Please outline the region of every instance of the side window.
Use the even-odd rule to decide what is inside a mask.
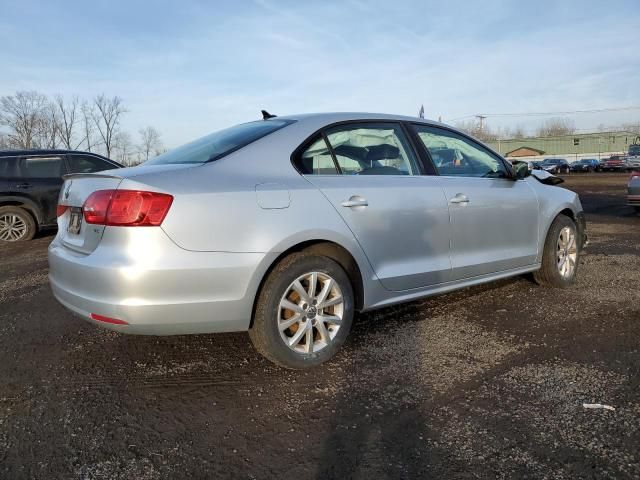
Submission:
[[[18,160],[16,157],[5,157],[0,159],[0,178],[14,178],[18,176],[17,174]]]
[[[297,164],[298,170],[304,174],[327,175],[334,175],[338,173],[332,158],[331,153],[323,137],[320,137],[307,148],[298,159]]]
[[[503,178],[508,177],[508,173],[502,160],[478,144],[457,133],[435,127],[414,124],[413,128],[424,145],[429,152],[439,174],[443,176],[463,176],[470,177]]]
[[[99,158],[87,155],[82,155],[72,154],[67,156],[69,165],[70,173],[91,173],[100,171],[113,169],[117,167]]]
[[[344,175],[419,175],[416,161],[408,141],[400,125],[393,123],[363,123],[343,125],[326,130],[327,138],[332,149],[341,172]]]
[[[63,168],[63,162],[61,157],[25,157],[21,163],[21,176],[27,178],[54,178],[61,177],[65,172]]]

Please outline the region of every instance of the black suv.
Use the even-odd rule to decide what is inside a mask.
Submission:
[[[62,176],[69,173],[87,173],[123,167],[118,163],[96,154],[83,152],[62,150],[31,150],[27,151],[0,151],[0,242],[10,242],[30,240],[40,228],[56,225],[56,212],[58,196],[63,181]]]

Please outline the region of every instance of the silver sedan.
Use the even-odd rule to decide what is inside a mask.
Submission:
[[[334,113],[265,118],[222,130],[171,151],[140,166],[101,173],[67,176],[59,197],[57,235],[49,248],[50,282],[54,295],[63,305],[92,323],[124,333],[159,335],[247,331],[255,347],[270,360],[289,368],[312,367],[332,358],[346,339],[356,313],[530,272],[540,284],[564,288],[574,282],[585,235],[583,211],[577,194],[554,185],[561,180],[544,172],[529,173],[526,164],[512,165],[486,146],[449,126],[416,118],[377,114]]]

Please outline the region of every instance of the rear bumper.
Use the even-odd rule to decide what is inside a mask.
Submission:
[[[64,246],[56,238],[49,247],[49,279],[54,296],[68,309],[90,322],[122,333],[160,335],[240,331],[249,329],[254,299],[262,273],[263,264],[269,264],[267,255],[259,253],[195,252],[182,249],[174,244],[160,228],[141,228],[111,227],[106,229],[100,245],[89,255],[79,254]],[[122,325],[93,320],[91,313],[127,322]]]
[[[630,194],[628,195],[627,196],[627,201],[628,205],[638,207],[640,207],[640,194]]]

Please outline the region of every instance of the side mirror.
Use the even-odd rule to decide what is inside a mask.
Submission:
[[[528,164],[525,162],[513,162],[514,177],[514,181],[515,180],[523,179],[527,177],[531,174],[529,170]]]

